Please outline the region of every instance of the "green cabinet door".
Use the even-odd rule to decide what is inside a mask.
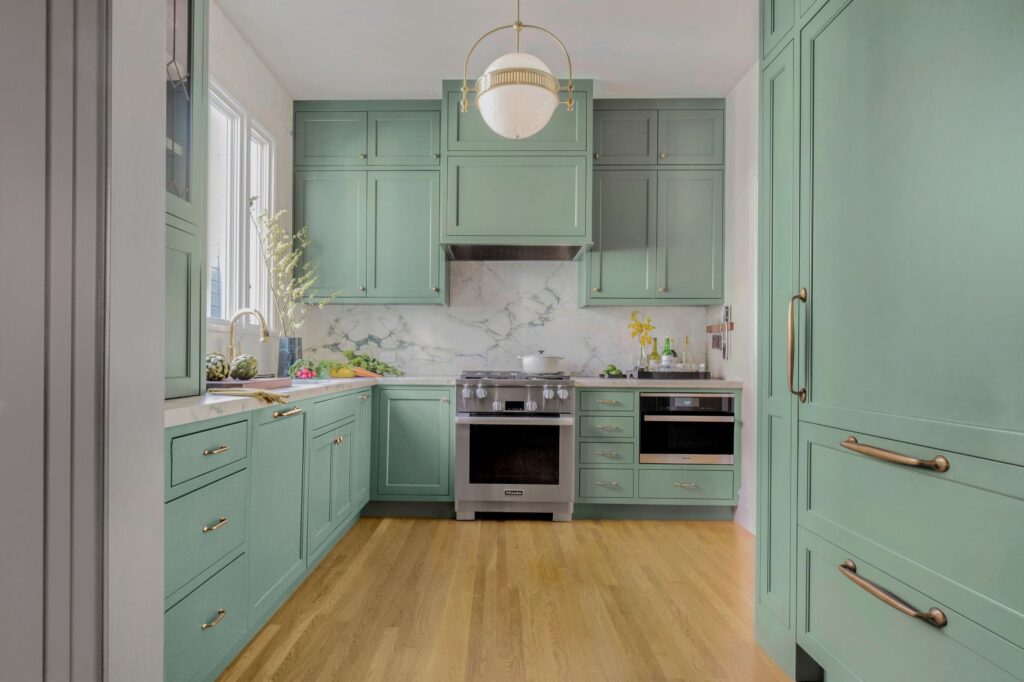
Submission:
[[[657,171],[598,170],[594,174],[594,247],[586,257],[589,279],[589,297],[595,299],[621,299],[650,298],[654,295],[656,274],[657,188]]]
[[[796,0],[761,0],[761,41],[762,57],[767,57],[779,44],[782,39],[787,35],[794,25]],[[810,0],[800,0],[806,4]]]
[[[303,507],[303,459],[306,412],[301,412],[284,416],[296,407],[289,405],[263,409],[253,414],[254,424],[250,459],[251,497],[249,549],[251,622],[260,622],[262,617],[291,586],[305,568],[305,548],[302,535]]]
[[[319,296],[364,297],[366,293],[366,209],[367,175],[366,171],[316,170],[297,170],[294,176],[295,227],[307,226],[309,231],[310,244],[306,252],[314,258],[318,268],[319,278],[312,295]]]
[[[166,228],[165,263],[165,398],[171,398],[201,394],[204,379],[202,349],[203,338],[202,273],[202,259],[203,245],[200,237],[168,224]]]
[[[448,150],[453,152],[470,151],[586,151],[588,147],[588,119],[591,109],[589,90],[577,89],[574,94],[576,102],[572,113],[563,105],[558,106],[547,125],[540,131],[529,138],[517,140],[505,138],[492,131],[483,120],[478,107],[472,107],[464,114],[460,109],[461,93],[457,89],[462,86],[460,82],[445,82],[448,135]],[[575,87],[580,88],[583,83],[577,82]],[[564,92],[561,99],[567,98]]]
[[[513,238],[517,244],[572,243],[587,243],[589,239],[587,213],[588,163],[583,156],[533,157],[514,156],[460,157],[448,157],[447,197],[444,240],[455,238],[462,243],[506,243]]]
[[[360,394],[356,424],[355,444],[352,456],[352,496],[355,509],[360,510],[370,497],[370,464],[372,444],[372,411],[371,392],[367,391]]]
[[[435,171],[370,171],[368,181],[367,215],[368,233],[368,296],[375,298],[421,299],[425,302],[441,301],[441,269],[443,265],[443,256],[440,247],[439,173]]]
[[[658,112],[658,160],[659,164],[720,165],[724,163],[724,109],[687,109],[685,110],[662,110]]]
[[[1024,135],[1020,135],[1020,113],[1024,108],[1024,88],[1020,84],[1020,64],[1024,63],[1024,9],[1019,2],[946,4],[937,12],[924,0],[896,3],[866,0],[825,4],[801,32],[801,284],[808,288],[809,300],[800,310],[808,326],[798,343],[808,401],[800,407],[800,419],[887,438],[1024,464],[1024,316],[1022,312],[1024,233]]]
[[[335,441],[339,434],[336,429],[324,433],[312,439],[308,462],[309,470],[306,497],[307,513],[306,530],[309,553],[314,553],[330,535],[335,526],[332,510],[332,496]]]
[[[674,170],[658,172],[658,222],[657,287],[656,298],[687,299],[708,303],[722,301],[723,227],[723,173],[717,170]]]
[[[369,165],[425,165],[438,166],[440,157],[440,111],[374,111],[368,113],[369,139]]]
[[[334,429],[334,438],[332,442],[330,482],[330,510],[333,526],[337,527],[350,516],[353,510],[352,477],[353,460],[355,449],[358,445],[358,426],[354,420]]]
[[[381,388],[378,397],[376,467],[377,496],[384,498],[404,498],[451,499],[451,432],[453,425],[450,389],[411,389]]]
[[[366,165],[368,153],[367,134],[367,113],[363,111],[297,111],[295,115],[294,142],[294,165],[299,166],[313,166]]]
[[[658,111],[654,110],[599,110],[594,112],[594,159],[596,164],[653,164],[657,162]]]

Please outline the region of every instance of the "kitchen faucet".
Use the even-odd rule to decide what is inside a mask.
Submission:
[[[247,315],[251,315],[255,317],[260,325],[260,343],[266,342],[270,336],[264,315],[258,310],[254,308],[244,308],[237,311],[231,318],[229,322],[227,353],[227,359],[230,364],[236,356],[235,333],[235,325],[238,320]]]

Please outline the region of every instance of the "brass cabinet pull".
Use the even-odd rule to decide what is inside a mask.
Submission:
[[[659,293],[665,293],[668,291],[667,287],[661,287],[657,289]]]
[[[366,286],[360,286],[358,287],[359,291],[365,292],[366,290]]]
[[[602,290],[598,287],[593,287],[592,292],[597,293],[601,291]]]
[[[840,442],[840,446],[857,453],[892,463],[906,466],[931,469],[939,473],[947,472],[950,468],[949,460],[941,455],[929,460],[923,460],[904,455],[872,446],[861,444],[854,436],[850,436]]]
[[[940,628],[945,627],[949,621],[943,611],[935,607],[923,612],[915,609],[883,588],[858,575],[856,564],[848,558],[839,565],[839,571],[847,578],[873,596],[889,606],[909,617],[921,619],[934,626]]]
[[[223,619],[226,616],[227,610],[222,608],[217,610],[217,615],[211,622],[202,624],[201,629],[205,631],[218,625]]]
[[[619,483],[616,481],[595,481],[595,485],[603,487],[614,488],[619,487]]]
[[[360,400],[364,400],[364,401],[369,399],[369,396],[364,394],[360,396]]]
[[[202,531],[204,533],[215,531],[223,527],[228,523],[228,519],[225,517],[220,517],[218,522],[211,526],[203,526]]]
[[[695,489],[700,487],[697,483],[683,482],[675,482],[673,486],[685,489]]]
[[[434,286],[436,287],[432,287],[432,291],[435,293],[437,293],[440,291],[439,287],[438,287]]]
[[[806,402],[807,396],[806,388],[794,389],[795,340],[795,330],[794,305],[797,300],[803,302],[807,302],[807,289],[802,287],[797,295],[791,296],[788,307],[787,330],[787,386],[790,393],[799,397],[800,402]]]
[[[365,153],[361,153],[360,156],[361,159],[365,159],[367,158],[367,154]]]
[[[229,446],[225,444],[218,447],[214,449],[204,449],[202,455],[207,456],[221,454],[230,450]]]
[[[620,427],[613,425],[595,425],[595,428],[605,431],[621,431]]]
[[[612,451],[597,451],[596,454],[603,457],[616,459],[620,457],[619,453]]]
[[[594,159],[598,159],[600,158],[600,154],[598,153],[594,153],[593,156]]]
[[[664,152],[663,152],[659,154],[659,158],[664,159],[668,158],[668,154]]]
[[[276,419],[279,418],[292,416],[301,413],[304,409],[300,407],[294,407],[284,411],[276,411],[272,413],[272,417]]]
[[[432,156],[436,159],[440,158],[440,154],[438,153],[433,153]]]
[[[334,440],[334,444],[339,444],[343,443],[344,440],[343,436],[337,436]]]
[[[620,401],[616,400],[597,400],[596,403],[599,404],[608,406],[621,405]]]

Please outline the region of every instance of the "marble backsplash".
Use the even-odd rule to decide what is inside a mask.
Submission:
[[[563,356],[562,369],[572,374],[595,375],[611,363],[625,369],[636,364],[637,344],[626,329],[631,307],[578,308],[578,262],[489,262],[467,261],[450,263],[450,306],[412,305],[330,305],[311,311],[301,331],[306,357],[317,359],[341,357],[341,351],[353,348],[392,363],[411,375],[450,375],[469,369],[515,369],[521,366],[517,356],[543,349],[547,354]],[[638,309],[652,318],[660,345],[666,335],[674,338],[678,349],[689,336],[689,348],[701,361],[706,356],[705,307],[650,307]]]

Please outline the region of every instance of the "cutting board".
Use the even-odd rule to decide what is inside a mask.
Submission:
[[[266,389],[281,388],[293,385],[291,377],[255,377],[247,380],[241,380],[231,379],[219,381],[207,381],[206,385],[207,389],[216,388],[245,388]]]

